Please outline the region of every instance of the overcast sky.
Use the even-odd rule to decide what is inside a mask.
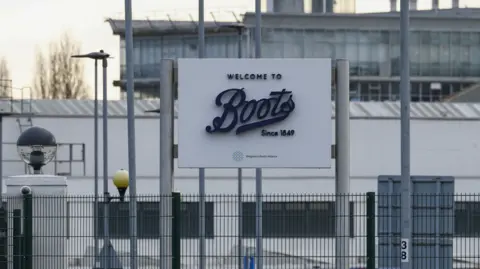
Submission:
[[[34,67],[35,51],[36,47],[45,48],[50,41],[58,38],[63,31],[70,31],[75,38],[81,41],[83,51],[88,52],[101,49],[111,53],[116,58],[111,60],[109,71],[109,87],[113,87],[111,81],[119,78],[119,64],[118,60],[119,48],[118,38],[112,35],[110,27],[103,20],[108,17],[116,17],[121,18],[123,9],[124,1],[116,0],[19,0],[10,1],[3,0],[0,11],[0,23],[2,30],[0,37],[0,55],[7,58],[11,70],[14,87],[31,86]],[[190,13],[195,17],[198,0],[133,0],[134,19],[148,16],[152,18],[166,18],[166,14],[172,14],[173,18],[184,16]],[[240,12],[253,9],[255,0],[205,0],[206,10],[221,16],[219,10]],[[357,8],[358,12],[377,11],[386,11],[389,7],[389,0],[357,0]],[[93,63],[86,62],[86,79],[91,85],[93,76]],[[460,6],[480,7],[480,0],[461,0]],[[431,0],[419,0],[419,9],[426,9],[430,7]],[[440,5],[445,8],[450,6],[450,0],[440,0]],[[119,96],[114,93],[110,98],[115,99]],[[227,16],[225,11],[222,16]]]

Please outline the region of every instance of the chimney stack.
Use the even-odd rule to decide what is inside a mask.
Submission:
[[[392,12],[396,12],[397,10],[397,0],[390,0],[390,11]]]
[[[266,4],[267,8],[267,12],[274,12],[274,0],[268,0],[265,2],[267,2]]]
[[[410,10],[417,10],[417,0],[409,0],[410,4],[409,2],[409,6]]]
[[[459,0],[452,0],[452,9],[459,8]]]
[[[304,13],[304,3],[303,1],[293,0],[267,0],[267,12],[271,12],[280,13],[284,12],[293,13]]]
[[[432,0],[432,10],[438,10],[439,8],[439,0]]]

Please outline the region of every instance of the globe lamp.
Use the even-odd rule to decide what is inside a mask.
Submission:
[[[119,196],[120,201],[124,201],[125,194],[127,189],[129,185],[129,174],[127,170],[121,169],[114,174],[113,178],[113,182],[119,193],[120,197]]]
[[[22,160],[33,168],[35,174],[40,174],[42,166],[44,166],[50,162],[55,158],[57,150],[57,145],[56,140],[53,134],[47,130],[43,128],[34,126],[22,132],[17,141],[17,149],[18,153]]]

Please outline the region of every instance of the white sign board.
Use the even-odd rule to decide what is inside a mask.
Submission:
[[[178,166],[182,168],[331,168],[332,127],[331,82],[331,59],[178,59]]]

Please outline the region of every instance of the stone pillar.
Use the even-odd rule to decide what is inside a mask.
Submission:
[[[23,210],[23,195],[21,191],[23,186],[28,186],[32,191],[33,217],[33,238],[32,242],[33,262],[33,269],[65,269],[67,264],[66,224],[67,200],[67,188],[66,177],[47,175],[22,175],[7,178],[6,183],[7,209],[10,216],[15,209]],[[13,246],[12,229],[9,228],[8,234],[9,248],[9,253],[13,253]],[[12,261],[13,261],[12,255],[9,255],[9,265],[8,269],[13,269]],[[8,227],[13,227],[13,219],[9,217],[8,222]]]

